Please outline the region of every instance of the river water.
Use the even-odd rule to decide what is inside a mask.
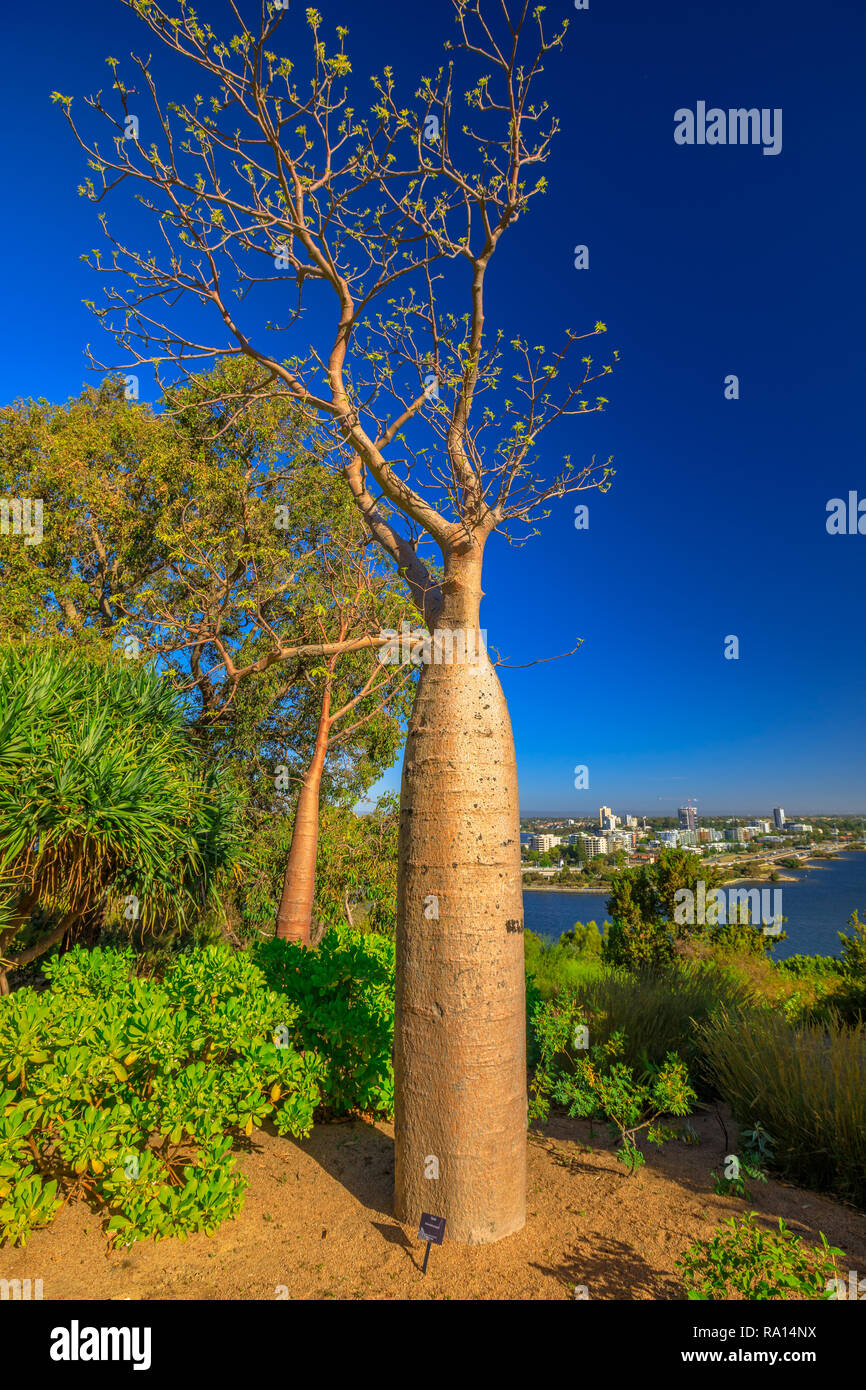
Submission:
[[[782,868],[783,874],[796,878],[796,882],[754,884],[747,882],[737,886],[782,889],[782,913],[786,920],[783,929],[789,938],[776,946],[773,958],[782,959],[795,954],[840,955],[838,933],[844,929],[852,913],[859,909],[861,920],[866,918],[866,851],[840,855],[836,860],[815,861],[799,874]],[[604,893],[564,892],[552,890],[525,890],[523,896],[526,928],[549,940],[556,940],[577,921],[586,922],[593,920],[601,927],[606,917]]]

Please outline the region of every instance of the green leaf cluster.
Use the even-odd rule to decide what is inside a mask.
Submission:
[[[75,949],[47,966],[50,990],[20,989],[0,1002],[0,1206],[0,1239],[23,1243],[36,1227],[49,1224],[64,1198],[81,1197],[103,1216],[112,1240],[119,1244],[213,1230],[241,1209],[245,1181],[236,1171],[231,1149],[270,1119],[280,1134],[308,1135],[321,1094],[324,1064],[315,1052],[297,1046],[297,1011],[281,996],[268,989],[261,971],[245,954],[218,945],[179,956],[162,981],[135,978],[133,951]]]
[[[730,1218],[712,1238],[694,1243],[676,1266],[681,1270],[688,1300],[699,1301],[796,1299],[828,1300],[834,1297],[835,1257],[845,1255],[841,1249],[829,1245],[824,1235],[820,1233],[821,1247],[807,1247],[779,1218],[778,1231],[767,1231],[756,1225],[754,1211],[740,1218]]]
[[[646,1128],[649,1141],[662,1144],[674,1134],[659,1122],[664,1115],[688,1116],[697,1097],[689,1082],[687,1064],[674,1052],[669,1052],[660,1066],[648,1064],[642,1073],[625,1061],[626,1039],[620,1030],[597,1042],[591,1042],[596,1019],[575,997],[561,996],[554,1001],[536,1005],[532,1019],[540,1058],[530,1086],[529,1119],[547,1120],[552,1103],[563,1108],[571,1117],[605,1120],[620,1139],[619,1158],[631,1173],[645,1161],[635,1142],[637,1134]]]
[[[281,992],[298,1011],[297,1032],[300,1048],[314,1050],[324,1058],[325,1072],[321,1083],[323,1099],[335,1114],[357,1109],[385,1116],[393,1115],[394,1095],[393,1063],[395,952],[393,940],[381,935],[336,928],[326,934],[317,951],[308,951],[294,944],[274,938],[257,947],[255,957],[272,989]]]

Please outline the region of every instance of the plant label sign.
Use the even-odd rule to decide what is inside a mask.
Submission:
[[[438,1245],[443,1243],[446,1224],[446,1219],[422,1212],[420,1223],[418,1238]]]
[[[430,1251],[432,1244],[442,1244],[444,1237],[446,1222],[445,1217],[439,1217],[426,1213],[421,1214],[418,1238],[426,1242],[425,1254],[422,1269],[422,1273],[426,1275]]]

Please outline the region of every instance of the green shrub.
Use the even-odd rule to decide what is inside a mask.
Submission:
[[[572,990],[581,984],[604,975],[605,970],[596,956],[575,950],[572,943],[565,939],[570,934],[566,934],[558,943],[548,943],[535,933],[527,931],[524,936],[525,957],[527,976],[533,978],[535,987],[544,999],[553,999],[559,992]]]
[[[738,1015],[723,1009],[699,1025],[698,1036],[710,1081],[731,1107],[740,1125],[763,1124],[773,1137],[775,1164],[789,1179],[813,1189],[831,1191],[864,1206],[866,1202],[866,1027],[848,1027],[831,1019],[825,1024],[792,1025],[776,1011],[762,1010]]]
[[[264,977],[248,957],[221,946],[181,955],[161,982],[132,978],[133,952],[76,949],[45,966],[52,986],[41,994],[25,987],[0,1000],[0,1115],[0,1238],[23,1243],[35,1227],[49,1223],[64,1197],[82,1197],[106,1217],[111,1240],[120,1243],[213,1230],[242,1208],[244,1179],[234,1172],[233,1144],[271,1118],[280,1134],[308,1135],[319,1099],[322,1064],[314,1053],[301,1053],[291,1043],[296,1013],[282,997],[266,989]]]
[[[835,1019],[848,1026],[866,1026],[866,980],[859,981],[845,978],[838,988],[824,998],[810,1012],[815,1019],[825,1022]]]
[[[755,1213],[751,1212],[740,1218],[730,1218],[712,1238],[697,1241],[675,1265],[681,1270],[688,1299],[693,1301],[760,1300],[802,1298],[828,1300],[835,1295],[829,1283],[835,1279],[835,1257],[845,1254],[840,1249],[830,1246],[821,1232],[821,1248],[807,1247],[779,1218],[778,1233],[763,1230],[755,1224]]]
[[[601,931],[594,919],[587,923],[576,922],[571,930],[561,935],[559,944],[569,948],[575,955],[586,956],[600,960],[602,951],[604,933],[610,929],[610,922],[605,922]]]
[[[296,1035],[301,1049],[314,1049],[324,1058],[323,1099],[334,1113],[345,1113],[354,1109],[390,1116],[394,1110],[393,1060],[395,947],[386,936],[336,927],[326,934],[317,950],[311,952],[291,943],[273,938],[255,947],[255,957],[271,987],[285,996],[297,1012]]]
[[[776,963],[776,968],[780,971],[791,974],[797,977],[814,977],[822,979],[827,976],[836,977],[840,976],[842,972],[842,962],[834,957],[815,955],[796,954]]]
[[[621,1033],[612,1033],[603,1041],[596,1041],[595,1019],[573,998],[561,997],[556,1002],[539,1004],[532,1017],[541,1055],[530,1086],[529,1119],[547,1120],[552,1102],[564,1108],[570,1116],[605,1120],[620,1137],[619,1158],[631,1173],[645,1161],[635,1142],[636,1135],[646,1128],[649,1141],[659,1144],[675,1135],[658,1122],[665,1114],[688,1115],[696,1097],[689,1085],[685,1063],[671,1052],[659,1067],[651,1067],[641,1077],[624,1061],[625,1041]]]
[[[844,1022],[852,1025],[866,1023],[866,921],[861,921],[856,910],[849,920],[850,934],[840,931],[841,955],[840,967],[843,979],[839,988],[828,1001]]]
[[[666,922],[660,920],[649,922],[640,920],[628,921],[615,917],[604,939],[602,950],[602,959],[608,966],[640,970],[658,969],[670,965],[674,959],[674,943],[671,930]]]
[[[254,956],[272,989],[284,993],[298,1012],[295,1036],[300,1047],[314,1049],[323,1059],[322,1100],[337,1114],[358,1110],[390,1117],[394,1106],[393,1052],[395,969],[395,943],[386,936],[338,926],[329,931],[315,951],[306,951],[296,945],[272,938],[256,946]],[[526,993],[528,1065],[533,1066],[539,1054],[531,1016],[550,984],[543,968],[541,985],[531,967],[547,952],[539,938],[528,932]],[[565,961],[579,979],[598,972],[599,967],[578,962],[563,952],[553,970],[559,988]]]
[[[526,989],[526,1028],[527,1050],[527,1065],[530,1069],[535,1067],[540,1058],[541,1054],[539,1043],[534,1024],[535,1011],[543,1001],[543,997],[536,985],[534,976],[527,972],[525,985]]]

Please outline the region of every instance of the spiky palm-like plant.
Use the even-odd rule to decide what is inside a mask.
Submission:
[[[213,895],[216,872],[239,862],[240,846],[237,812],[217,771],[202,776],[172,684],[149,668],[116,658],[98,661],[48,645],[29,649],[0,647],[0,955],[10,970],[43,953],[96,910],[123,907],[123,914],[146,928],[181,922]],[[25,948],[10,959],[7,954],[18,937]],[[0,968],[0,992],[6,985]]]

